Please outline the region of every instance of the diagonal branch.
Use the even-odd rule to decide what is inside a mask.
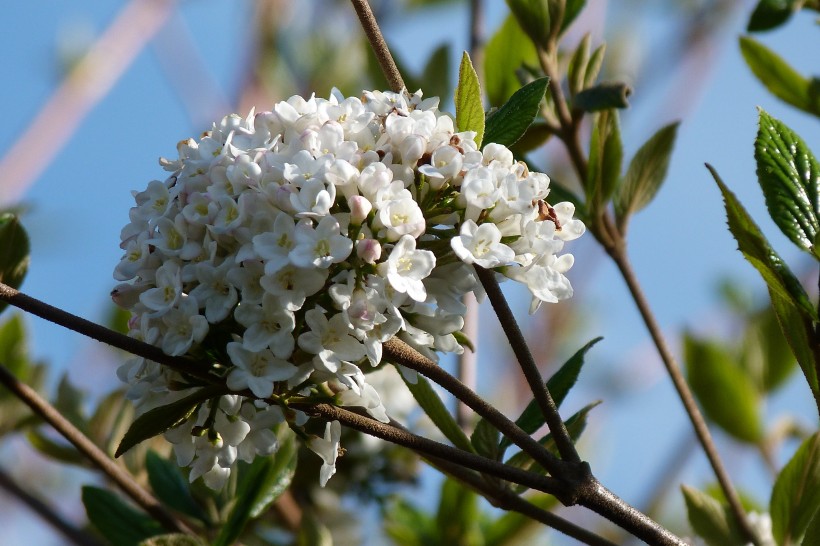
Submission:
[[[350,0],[359,18],[362,28],[366,35],[388,83],[393,91],[398,92],[405,88],[405,84],[386,43],[373,13],[367,1],[368,0]]]
[[[166,511],[159,501],[137,483],[130,474],[112,460],[80,431],[75,427],[52,406],[27,385],[20,381],[0,362],[0,382],[35,413],[40,416],[72,444],[138,505],[170,531],[195,535],[193,531],[182,521]]]

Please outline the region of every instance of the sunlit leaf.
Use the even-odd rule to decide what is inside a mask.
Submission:
[[[814,350],[814,322],[798,309],[788,297],[770,287],[769,292],[772,303],[781,331],[785,337],[816,399],[820,397],[820,385],[817,374],[817,355]]]
[[[817,321],[817,313],[801,284],[787,266],[772,248],[748,213],[732,192],[725,185],[711,165],[707,165],[720,189],[723,196],[730,231],[738,244],[738,248],[744,256],[759,272],[771,291],[775,292],[782,300],[795,306],[804,317]]]
[[[775,482],[770,504],[770,512],[772,520],[772,533],[778,544],[789,544],[797,541],[802,537],[820,506],[820,433],[816,433],[803,442],[792,458],[781,471]]]
[[[475,143],[480,147],[483,138],[485,123],[485,117],[481,97],[481,92],[478,77],[467,52],[465,51],[462,58],[459,71],[459,79],[454,98],[456,114],[456,124],[459,131],[476,131]]]
[[[770,216],[786,236],[799,247],[812,253],[814,244],[820,230],[820,222],[817,217],[820,212],[820,166],[804,141],[783,123],[760,110],[759,115],[759,128],[755,144],[755,153],[758,180],[763,191]]]
[[[82,500],[89,520],[105,539],[118,546],[136,546],[148,538],[164,533],[163,527],[150,517],[127,504],[115,494],[100,488],[85,485],[82,489]]]
[[[687,507],[688,517],[690,524],[696,533],[710,546],[742,546],[746,543],[731,514],[728,507],[724,505],[709,495],[683,484],[681,487]]]
[[[510,146],[519,140],[534,121],[538,113],[540,103],[546,92],[549,79],[545,77],[529,83],[514,93],[510,99],[500,108],[486,118],[484,145],[491,142]]]
[[[741,51],[747,64],[758,79],[772,94],[789,104],[807,112],[820,116],[820,82],[815,79],[808,79],[797,72],[781,57],[762,44],[750,37],[740,37],[740,44]]]

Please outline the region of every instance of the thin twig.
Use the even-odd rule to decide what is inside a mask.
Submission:
[[[564,460],[577,463],[581,460],[578,454],[560,415],[553,399],[543,380],[522,333],[493,273],[481,267],[476,265],[475,270],[485,290],[536,401],[554,438],[558,450]]]
[[[585,477],[578,473],[578,465],[562,461],[542,446],[507,417],[440,367],[397,338],[393,338],[383,344],[383,353],[389,360],[414,370],[429,378],[462,401],[496,427],[502,433],[528,454],[554,476],[580,484]]]
[[[136,503],[166,528],[171,531],[195,535],[193,531],[182,521],[167,511],[149,492],[144,489],[122,468],[113,461],[100,449],[67,420],[52,406],[27,385],[19,381],[5,366],[0,363],[0,382],[33,411],[48,423],[73,445]]]
[[[368,39],[382,71],[389,85],[393,91],[398,92],[405,88],[405,84],[379,28],[378,24],[368,3],[366,0],[350,0],[359,18],[362,28]]]
[[[4,469],[0,469],[0,487],[18,499],[63,536],[68,541],[79,546],[102,546],[101,542],[91,535],[75,527],[67,521],[50,506],[40,499],[19,485]]]

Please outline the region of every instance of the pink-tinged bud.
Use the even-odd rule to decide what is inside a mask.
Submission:
[[[366,198],[360,195],[353,195],[348,200],[348,205],[351,211],[350,218],[351,225],[360,225],[365,220],[372,209],[372,203]]]
[[[373,264],[380,258],[382,249],[380,243],[374,239],[363,239],[358,241],[356,246],[357,256],[364,261],[368,263]]]
[[[115,304],[123,308],[129,309],[138,303],[140,294],[145,291],[148,287],[147,285],[140,286],[129,283],[121,283],[114,288],[111,293],[111,298]]]

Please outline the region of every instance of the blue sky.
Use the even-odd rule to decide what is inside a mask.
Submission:
[[[728,233],[718,192],[703,164],[712,163],[788,261],[799,258],[769,220],[755,178],[752,146],[756,130],[756,106],[764,108],[799,132],[817,154],[820,149],[820,125],[770,96],[744,66],[736,41],[742,32],[749,10],[738,10],[727,31],[709,53],[710,67],[702,88],[691,89],[694,74],[679,66],[659,67],[658,83],[645,93],[638,87],[631,99],[633,107],[622,114],[626,156],[630,157],[646,137],[676,116],[668,98],[692,100],[680,129],[669,177],[655,202],[633,220],[629,245],[634,266],[665,330],[673,335],[684,327],[700,332],[719,331],[723,322],[715,303],[716,280],[727,275],[762,294],[762,283],[753,269],[743,261]],[[114,284],[111,273],[120,256],[119,234],[132,204],[131,190],[143,189],[151,179],[165,176],[157,164],[158,156],[173,156],[177,140],[197,135],[204,127],[193,126],[158,63],[151,47],[142,52],[107,96],[84,119],[74,136],[25,193],[24,202],[32,208],[24,220],[32,239],[32,262],[24,292],[91,320],[102,321],[109,306],[108,294]],[[639,501],[642,490],[630,476],[641,471],[649,479],[686,428],[686,423],[621,279],[589,240],[577,249],[575,270],[579,300],[592,313],[578,339],[606,336],[590,358],[589,386],[583,383],[570,401],[576,409],[601,393],[594,379],[635,374],[636,382],[626,396],[604,404],[618,410],[590,429],[600,449],[590,455],[603,480],[628,499]],[[85,25],[100,33],[122,6],[99,0],[73,4],[33,0],[6,11],[0,65],[6,83],[0,87],[5,122],[0,127],[0,156],[10,147],[52,93],[57,82],[55,38],[73,25]],[[205,0],[184,4],[181,12],[211,76],[220,84],[226,96],[233,96],[242,78],[246,41],[243,30],[250,4]],[[467,38],[452,30],[466,28],[465,10],[455,7],[438,8],[430,20],[415,15],[384,28],[388,40],[411,65],[426,57],[442,41],[451,40],[454,65]],[[35,355],[70,373],[74,380],[95,391],[95,384],[113,384],[113,369],[100,365],[86,367],[86,360],[100,356],[94,343],[31,317]],[[783,29],[759,37],[802,73],[817,74],[818,31],[810,15],[799,15]],[[669,25],[660,9],[649,9],[649,15],[632,36],[635,46],[649,52],[664,48]],[[795,411],[811,424],[813,406],[806,388],[795,381],[770,409],[772,419],[782,411]],[[758,483],[759,465],[742,459],[731,442],[721,442],[730,459],[745,461],[736,468],[741,481]],[[489,2],[487,25],[492,28],[503,19],[503,2]],[[658,448],[649,455],[636,438],[658,438]],[[698,460],[689,471],[696,482],[707,480]],[[494,320],[488,314],[483,327],[493,337]],[[624,22],[626,16],[613,6],[613,17]],[[103,375],[88,382],[87,370]]]

